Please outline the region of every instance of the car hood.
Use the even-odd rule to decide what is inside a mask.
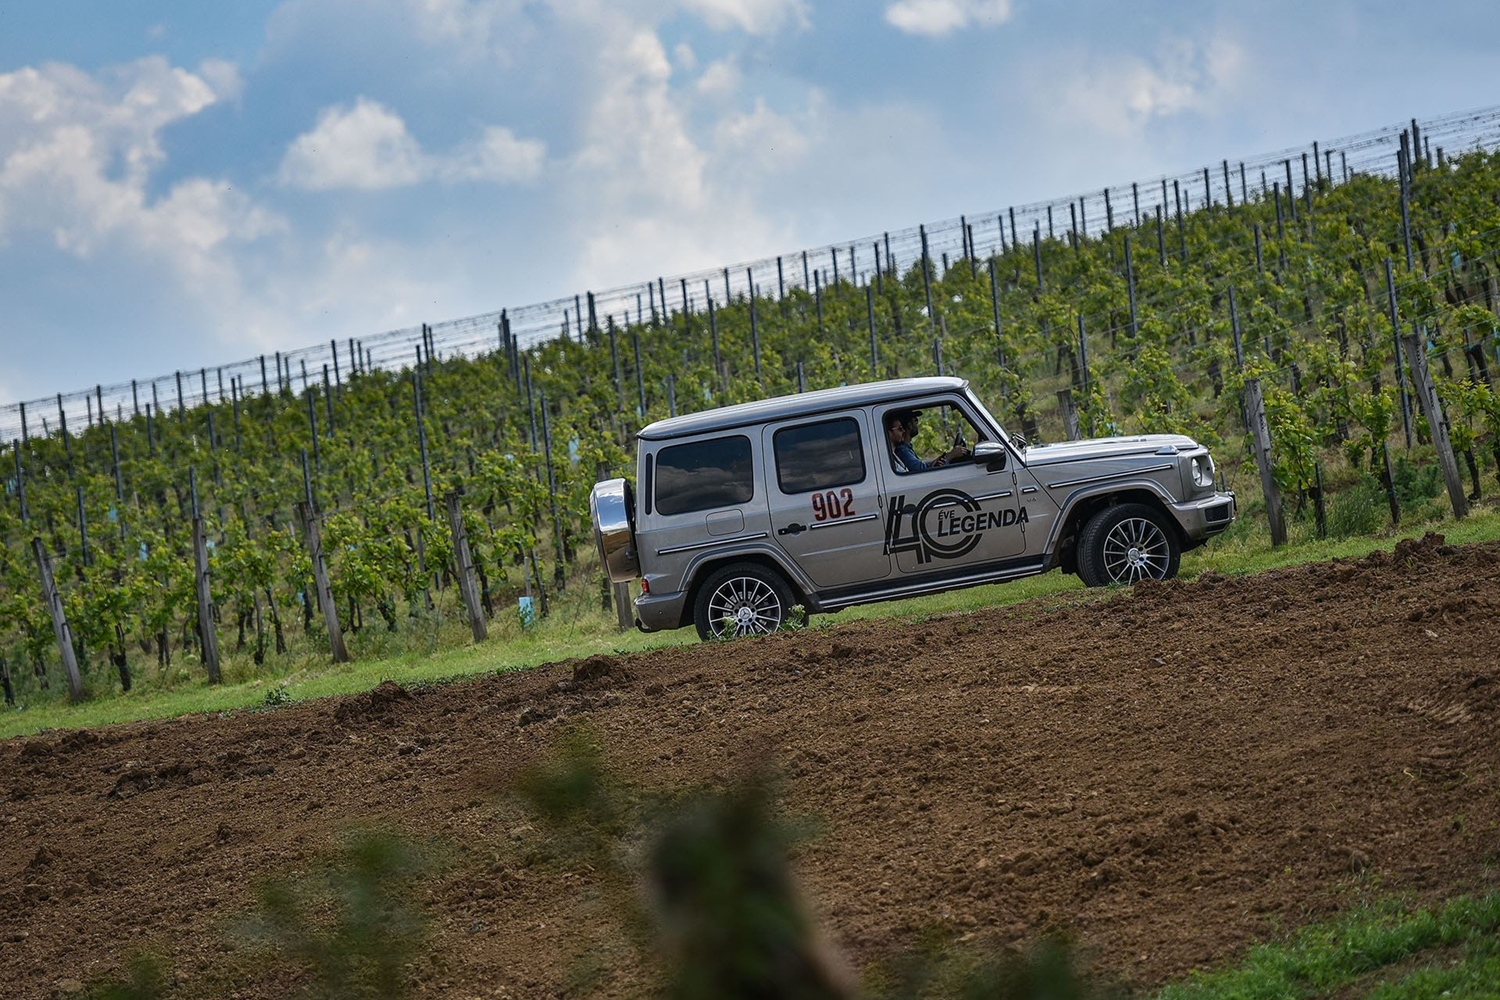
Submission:
[[[1025,450],[1024,456],[1027,466],[1040,466],[1137,455],[1148,456],[1172,448],[1171,454],[1197,448],[1197,442],[1188,436],[1173,434],[1146,435],[1100,438],[1031,446]]]

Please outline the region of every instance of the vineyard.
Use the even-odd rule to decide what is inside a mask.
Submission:
[[[1500,474],[1500,406],[1490,366],[1500,364],[1500,155],[1490,150],[1500,112],[1488,111],[1363,137],[1048,205],[952,223],[635,288],[187,373],[0,410],[12,447],[0,509],[0,676],[8,703],[124,691],[141,679],[246,677],[291,655],[358,659],[402,636],[433,642],[511,633],[567,595],[572,608],[618,601],[599,573],[586,526],[587,490],[600,477],[630,474],[636,429],[669,414],[877,378],[938,373],[966,376],[1003,424],[1034,442],[1115,433],[1182,431],[1210,444],[1238,490],[1252,529],[1284,538],[1287,519],[1319,531],[1371,531],[1443,490],[1457,515]]]

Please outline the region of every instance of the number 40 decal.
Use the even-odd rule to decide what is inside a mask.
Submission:
[[[851,516],[855,514],[853,493],[850,489],[845,488],[836,492],[814,493],[811,500],[815,521],[821,521],[835,519]]]

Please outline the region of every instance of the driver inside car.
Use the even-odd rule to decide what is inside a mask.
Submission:
[[[969,458],[971,453],[968,448],[960,444],[929,462],[921,460],[912,445],[918,429],[918,411],[909,409],[890,410],[884,417],[885,428],[895,471],[901,475],[941,468],[951,463]]]

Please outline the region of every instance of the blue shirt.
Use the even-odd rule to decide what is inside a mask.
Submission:
[[[897,471],[901,473],[910,473],[930,470],[931,466],[919,458],[909,442],[904,442],[894,447],[894,454],[897,461]]]

